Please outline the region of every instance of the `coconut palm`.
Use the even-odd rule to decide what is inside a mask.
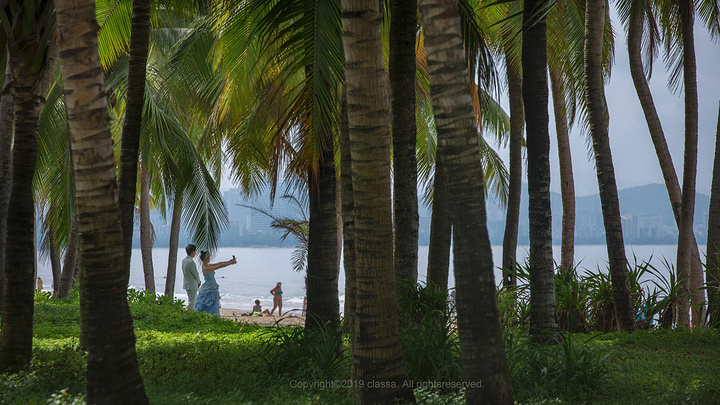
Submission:
[[[715,153],[711,191],[711,198],[709,210],[707,245],[707,284],[709,324],[714,327],[720,327],[720,112],[719,110],[716,140]]]
[[[7,216],[11,185],[12,185],[12,156],[11,149],[14,126],[14,103],[12,83],[13,82],[9,67],[4,63],[5,68],[4,83],[6,91],[0,97],[0,303],[2,301],[5,276],[5,254],[7,223]],[[5,51],[3,59],[7,62],[7,54]],[[2,310],[2,305],[0,305],[0,313]],[[0,35],[4,35],[3,31]]]
[[[61,66],[68,109],[68,123],[72,152],[80,244],[81,281],[86,293],[81,296],[89,327],[88,338],[87,392],[89,403],[148,403],[138,369],[132,320],[126,298],[125,270],[122,265],[122,232],[116,190],[113,148],[104,89],[96,36],[95,5],[92,0],[65,1],[59,0],[57,4],[57,28],[60,39]]]
[[[464,375],[468,381],[487,381],[492,389],[468,388],[466,394],[468,403],[512,403],[512,388],[503,343],[494,283],[491,248],[486,226],[483,176],[475,114],[472,108],[470,88],[461,31],[460,15],[455,0],[429,0],[421,3],[420,12],[423,23],[431,94],[438,134],[438,161],[444,165],[449,214],[454,231],[454,269],[456,276],[458,323]]]

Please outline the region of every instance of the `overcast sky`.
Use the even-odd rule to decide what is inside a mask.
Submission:
[[[639,101],[632,82],[628,61],[625,30],[613,10],[613,28],[616,34],[615,61],[612,69],[610,82],[606,89],[610,118],[609,132],[618,189],[653,183],[663,183],[662,175]],[[695,34],[697,61],[699,101],[699,129],[697,189],[699,193],[709,194],[714,153],[720,95],[720,44],[711,40],[708,33],[700,24],[696,24]],[[684,106],[682,89],[674,95],[667,87],[668,76],[663,59],[657,59],[654,65],[650,86],[678,176],[681,182],[684,147]],[[597,180],[593,163],[588,158],[588,143],[585,135],[575,128],[570,134],[576,195],[580,196],[598,193]],[[550,110],[551,156],[551,190],[559,192],[560,188],[556,137],[552,109]],[[502,151],[502,157],[507,158],[507,151]]]

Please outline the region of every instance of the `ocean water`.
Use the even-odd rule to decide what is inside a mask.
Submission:
[[[230,260],[234,254],[239,263],[216,271],[216,278],[220,288],[223,307],[250,311],[255,299],[259,299],[263,308],[272,309],[272,297],[269,292],[279,280],[283,283],[283,312],[301,308],[305,292],[305,274],[296,272],[292,268],[291,260],[292,248],[270,248],[227,247],[218,249],[210,262]],[[674,264],[676,253],[676,245],[628,245],[625,250],[629,260],[632,264],[635,256],[639,261],[649,260],[660,270],[665,271],[663,260],[667,260],[670,264]],[[607,265],[607,253],[604,245],[577,245],[575,249],[575,260],[580,263],[581,268],[593,270],[598,268],[605,269]],[[154,248],[153,253],[156,292],[164,292],[166,283],[168,252],[168,248]],[[140,290],[145,289],[140,249],[133,249],[130,279],[130,287]],[[187,296],[182,287],[182,272],[179,264],[186,255],[182,247],[178,253],[178,260],[174,290],[176,298],[186,300]],[[49,262],[40,261],[38,263],[38,276],[43,279],[45,290],[51,291],[52,276]],[[420,246],[419,251],[419,280],[425,281],[428,252],[428,246]],[[340,300],[341,310],[344,303],[344,272],[340,270],[338,295]],[[492,246],[494,266],[499,266],[502,256],[502,246]],[[522,262],[528,256],[529,246],[518,246],[518,261]],[[555,261],[560,261],[560,246],[553,246]],[[501,281],[501,272],[496,267],[495,274],[496,285]],[[449,287],[455,286],[451,263],[451,269],[449,277]],[[706,247],[700,246],[702,258]]]

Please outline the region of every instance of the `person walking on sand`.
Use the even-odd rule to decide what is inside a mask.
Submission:
[[[276,308],[278,308],[279,314],[282,317],[282,293],[283,295],[282,287],[282,283],[278,282],[274,288],[269,292],[273,297],[273,308],[270,313],[270,315],[273,315]]]
[[[215,279],[215,271],[220,269],[237,263],[234,255],[231,260],[215,263],[210,263],[210,253],[207,251],[200,251],[200,259],[202,263],[202,270],[205,280],[198,292],[197,302],[195,304],[195,311],[208,313],[220,317],[220,299],[219,286]]]
[[[200,288],[201,282],[194,260],[196,253],[196,246],[192,244],[188,244],[185,249],[188,256],[182,261],[183,281],[183,288],[186,290],[188,298],[188,302],[187,309],[194,310],[198,289]]]

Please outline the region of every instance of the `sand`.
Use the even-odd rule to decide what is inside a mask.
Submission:
[[[292,316],[294,314],[289,314],[282,317],[278,316],[269,316],[259,317],[245,316],[242,314],[246,314],[250,311],[230,308],[220,308],[220,316],[225,319],[229,319],[238,322],[263,326],[297,326],[304,327],[305,322],[305,318],[298,316],[300,315]]]

